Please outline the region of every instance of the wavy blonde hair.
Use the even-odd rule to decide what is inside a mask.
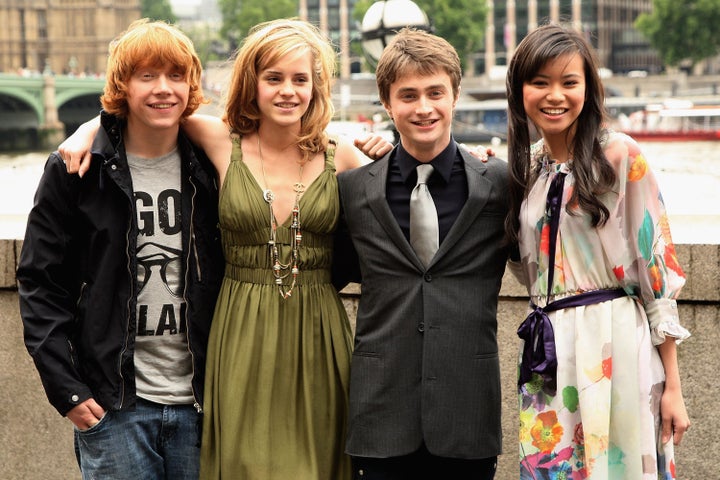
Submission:
[[[129,111],[127,99],[128,81],[138,69],[149,66],[162,66],[171,65],[184,75],[190,89],[187,107],[183,113],[182,119],[195,112],[200,105],[208,102],[203,93],[201,84],[202,66],[191,40],[177,28],[161,21],[150,22],[146,17],[134,22],[122,33],[110,43],[106,74],[106,83],[100,100],[105,111],[122,118],[127,118]]]
[[[237,52],[227,98],[224,119],[228,124],[232,133],[246,134],[258,131],[261,115],[257,100],[258,78],[260,72],[289,55],[310,52],[312,57],[312,98],[308,108],[302,117],[300,131],[297,141],[305,160],[327,148],[328,137],[325,131],[334,114],[331,96],[332,81],[335,71],[336,53],[328,39],[314,26],[307,22],[293,18],[275,20],[259,24],[252,29]]]

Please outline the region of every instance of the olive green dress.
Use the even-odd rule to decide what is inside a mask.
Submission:
[[[346,312],[330,280],[333,235],[339,215],[339,201],[332,143],[325,157],[325,170],[308,186],[299,203],[302,235],[298,283],[290,297],[282,299],[271,270],[268,249],[270,214],[260,186],[242,160],[240,142],[236,139],[231,160],[220,195],[219,212],[226,263],[226,272],[217,303],[208,347],[201,460],[201,479],[284,480],[341,480],[350,478],[350,460],[344,453],[351,346],[351,329]],[[287,263],[291,255],[289,221],[276,230],[282,263]]]

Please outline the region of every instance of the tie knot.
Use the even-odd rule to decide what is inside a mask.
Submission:
[[[425,184],[431,175],[434,169],[432,165],[428,164],[421,164],[416,167],[418,179],[417,180],[417,184]]]

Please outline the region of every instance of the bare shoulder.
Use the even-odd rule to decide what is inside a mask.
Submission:
[[[358,150],[349,142],[341,138],[336,140],[335,165],[337,173],[356,168],[362,165]]]

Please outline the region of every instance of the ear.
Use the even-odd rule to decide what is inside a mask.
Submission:
[[[389,118],[394,121],[391,105],[387,103],[383,103],[383,106]]]
[[[454,112],[456,107],[459,100],[460,94],[460,86],[458,86],[457,92],[456,96],[455,94],[453,99],[452,106],[452,111]]]

